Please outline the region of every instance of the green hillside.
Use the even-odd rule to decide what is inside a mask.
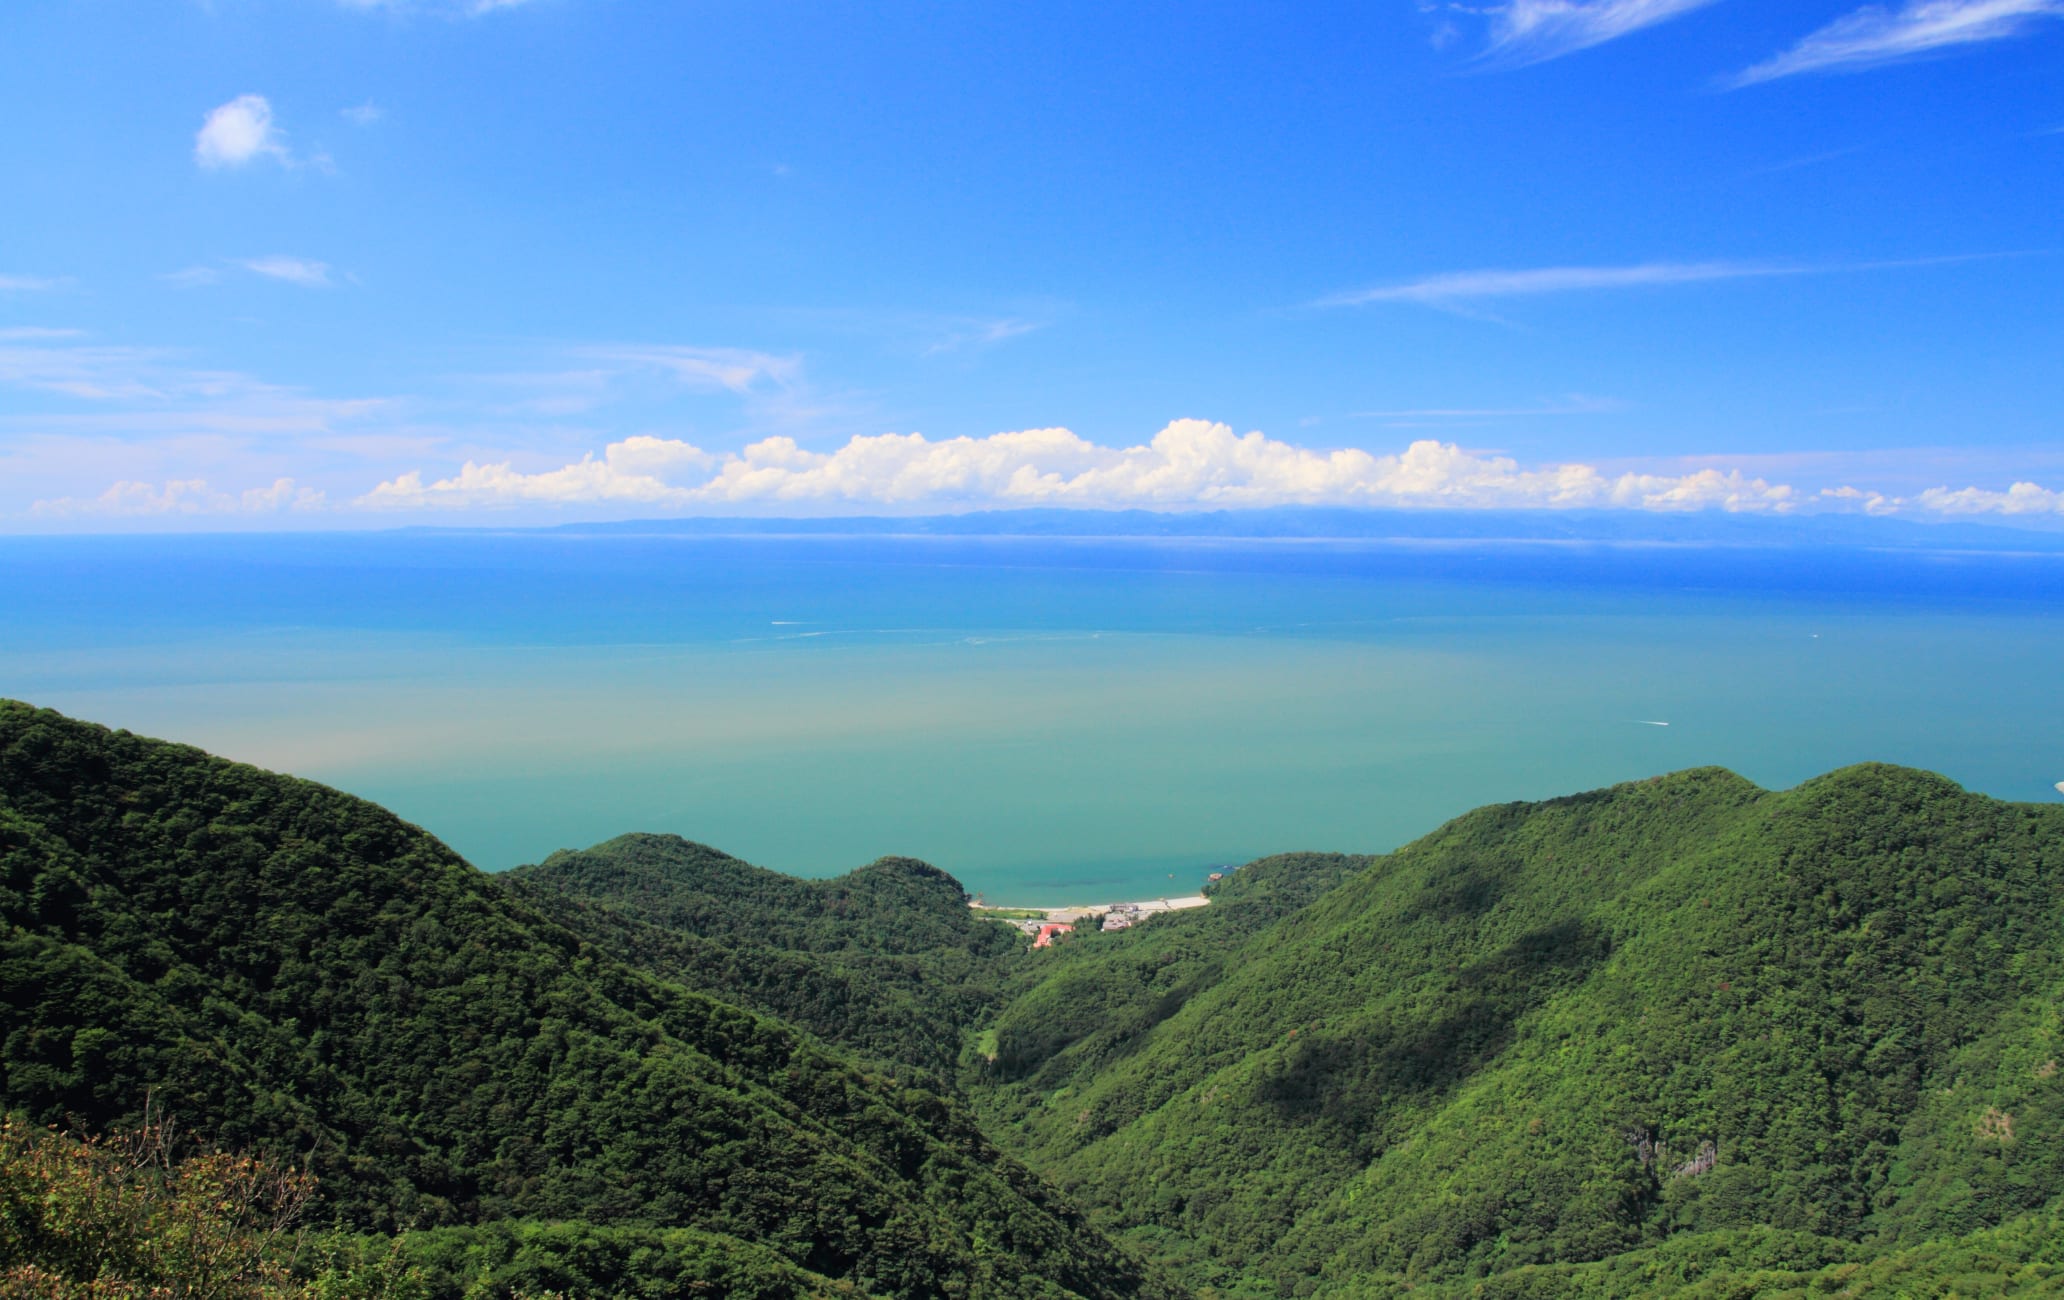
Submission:
[[[1225,976],[1230,958],[1247,939],[1316,898],[1373,859],[1333,854],[1286,854],[1248,864],[1206,888],[1211,907],[1156,915],[1135,929],[1110,933],[1086,932],[1035,953],[1015,967],[1005,1007],[990,1027],[982,1070],[974,1085],[979,1096],[1004,1104],[1049,1093],[1131,1051],[1150,1030]],[[1023,1085],[1006,1091],[984,1086],[1000,1082]]]
[[[804,880],[765,870],[675,836],[632,834],[580,851],[564,851],[499,877],[524,901],[655,975],[758,1009],[874,1058],[950,1074],[961,1054],[964,1030],[999,1004],[1006,970],[1025,944],[1011,927],[973,916],[959,882],[934,867],[909,859],[885,859],[833,880]]]
[[[1708,768],[1552,801],[1483,808],[1384,858],[1292,853],[1248,864],[1212,888],[1212,906],[1030,952],[1016,932],[970,915],[957,881],[925,864],[889,858],[832,881],[795,881],[672,836],[631,835],[491,879],[387,812],[329,789],[0,702],[0,1108],[81,1134],[133,1128],[151,1096],[208,1141],[312,1167],[334,1275],[412,1278],[400,1296],[1122,1296],[1171,1294],[1166,1275],[1209,1297],[1552,1297],[2064,1294],[2064,807],[2000,804],[1926,773],[1868,764],[1774,793]],[[33,1177],[0,1160],[0,1291],[16,1254],[64,1229]]]
[[[1645,1252],[1667,1247],[1705,1271],[1769,1267],[1801,1274],[2019,1222],[2063,1191],[2064,807],[1998,804],[1919,771],[1863,765],[1773,794],[1719,770],[1694,771],[1546,803],[1485,808],[1345,878],[1316,902],[1218,953],[1211,977],[1119,1050],[1055,1069],[1003,1050],[982,1103],[998,1135],[1116,1230],[1207,1284],[1263,1294],[1367,1294],[1504,1275],[1496,1294],[1612,1293],[1600,1268],[1553,1268],[1620,1256],[1636,1276]]]
[[[362,1231],[557,1220],[598,1226],[588,1236],[707,1283],[725,1242],[739,1243],[733,1271],[770,1251],[797,1275],[844,1280],[881,1296],[1119,1296],[1148,1290],[1140,1272],[1025,1168],[996,1152],[957,1103],[892,1072],[862,1066],[772,1020],[648,975],[529,908],[425,834],[376,807],[333,790],[3,701],[0,708],[0,1104],[30,1119],[92,1132],[134,1126],[150,1095],[206,1140],[308,1161],[322,1183],[327,1214]],[[695,1229],[636,1248],[615,1229]],[[498,1250],[478,1233],[452,1250]]]

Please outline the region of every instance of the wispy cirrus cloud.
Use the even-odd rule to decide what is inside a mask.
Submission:
[[[66,278],[23,274],[0,274],[0,294],[47,292],[65,287],[69,282]]]
[[[261,515],[292,511],[319,511],[329,504],[321,491],[298,485],[292,477],[281,477],[266,485],[233,493],[216,490],[204,479],[174,479],[158,484],[133,480],[118,481],[97,496],[42,499],[33,503],[30,512],[34,517],[61,518],[124,516]]]
[[[1444,273],[1338,294],[1319,300],[1317,306],[1352,306],[1390,302],[1404,302],[1439,307],[1454,307],[1478,301],[1562,293],[1647,288],[1740,279],[1807,274],[1818,268],[1787,263],[1747,261],[1707,261],[1703,262],[1654,262],[1617,266],[1568,266],[1522,269],[1486,269]]]
[[[380,11],[396,14],[427,13],[440,14],[450,17],[476,17],[525,6],[535,0],[338,0],[343,8],[365,11]]]
[[[317,397],[236,371],[190,366],[173,350],[89,342],[76,330],[29,329],[0,332],[0,386],[90,404],[85,411],[67,405],[48,411],[0,415],[0,434],[11,426],[50,430],[86,430],[154,436],[170,432],[204,431],[243,434],[309,434],[327,431],[338,423],[363,417],[392,404],[384,398],[333,399]]]
[[[677,345],[604,345],[578,349],[575,355],[614,366],[658,370],[687,388],[702,391],[724,390],[743,395],[766,382],[782,386],[792,381],[800,370],[801,358],[747,349]]]
[[[1540,63],[1600,45],[1702,8],[1716,0],[1516,0],[1492,10],[1491,40],[1481,59],[1488,65],[1511,67]]]
[[[0,387],[11,387],[90,401],[156,400],[167,396],[162,366],[166,353],[153,349],[83,345],[45,337],[16,335],[0,343]]]
[[[334,288],[331,266],[322,261],[292,256],[276,254],[238,261],[237,265],[257,275],[306,288]]]
[[[157,275],[156,279],[161,283],[177,289],[198,289],[222,282],[224,266],[269,279],[308,288],[333,288],[338,282],[332,267],[324,261],[281,254],[260,257],[241,259],[226,259],[218,266],[199,264]]]
[[[213,267],[194,265],[177,271],[161,273],[156,277],[159,281],[175,288],[188,289],[203,287],[217,283],[220,279],[220,272]]]
[[[1564,397],[1527,406],[1487,407],[1435,407],[1358,411],[1349,413],[1350,418],[1393,420],[1468,420],[1551,416],[1576,416],[1619,413],[1629,408],[1621,399],[1589,397],[1578,393]]]
[[[0,343],[13,342],[44,342],[74,339],[83,337],[83,331],[73,328],[29,326],[0,328]]]
[[[1045,327],[1044,321],[1008,317],[985,319],[967,319],[954,322],[943,334],[924,349],[923,355],[928,357],[961,350],[985,348],[1035,332]]]
[[[2043,255],[2043,249],[2010,251],[1857,262],[1738,261],[1652,262],[1615,266],[1567,266],[1518,269],[1487,269],[1445,273],[1333,295],[1310,304],[1319,307],[1355,306],[1391,302],[1411,303],[1464,312],[1474,304],[1504,299],[1570,293],[1654,288],[1747,279],[1841,274],[1947,266],[1994,259]]]
[[[898,354],[925,359],[955,354],[976,354],[1048,329],[1072,310],[1070,304],[1052,299],[1015,303],[1009,310],[979,313],[902,308],[778,308],[763,313],[768,320],[784,330],[831,334],[874,340]]]
[[[1896,11],[1877,5],[1863,7],[1810,34],[1792,48],[1726,79],[1722,84],[1734,89],[1802,73],[1856,70],[1946,50],[2021,36],[2042,19],[2064,16],[2064,0],[1911,0]]]

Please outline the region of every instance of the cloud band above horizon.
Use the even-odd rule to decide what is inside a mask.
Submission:
[[[1940,486],[1906,496],[1846,485],[1813,491],[1715,464],[1674,473],[1620,472],[1574,462],[1527,467],[1510,457],[1431,439],[1416,440],[1396,453],[1305,447],[1202,419],[1173,420],[1143,445],[1107,448],[1060,427],[934,440],[918,433],[858,435],[831,451],[811,451],[785,435],[765,438],[732,452],[712,453],[683,440],[643,435],[621,438],[573,463],[529,471],[503,461],[469,460],[445,478],[404,471],[358,494],[336,496],[285,477],[241,491],[223,491],[196,477],[154,484],[124,479],[96,496],[38,499],[28,514],[46,520],[125,517],[413,515],[530,511],[563,516],[623,513],[822,516],[876,512],[910,515],[984,509],[1232,510],[1303,506],[1461,510],[1621,510],[1650,512],[1841,513],[1928,518],[2064,518],[2064,493],[2022,480],[2004,489]]]
[[[1016,507],[1145,508],[1252,508],[1288,505],[1342,505],[1471,508],[1584,508],[1779,510],[1791,508],[1794,489],[1715,468],[1681,475],[1605,474],[1588,465],[1568,464],[1528,470],[1509,458],[1424,439],[1391,456],[1354,448],[1317,451],[1200,419],[1172,421],[1143,446],[1101,447],[1061,427],[932,441],[920,434],[858,435],[833,452],[812,452],[786,437],[769,438],[719,457],[684,442],[642,436],[611,443],[601,457],[530,474],[509,465],[468,463],[454,476],[429,482],[414,472],[383,482],[353,504],[370,509],[468,508],[538,504],[630,503],[683,509],[782,506],[822,509]]]

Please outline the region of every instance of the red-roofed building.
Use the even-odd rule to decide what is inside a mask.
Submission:
[[[1033,948],[1041,948],[1051,946],[1055,936],[1071,932],[1073,928],[1072,924],[1058,923],[1051,923],[1040,926]]]

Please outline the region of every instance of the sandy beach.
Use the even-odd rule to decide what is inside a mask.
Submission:
[[[1179,897],[1088,905],[1073,905],[1049,908],[1019,907],[970,903],[970,909],[982,912],[1038,913],[1051,923],[1071,924],[1084,916],[1110,913],[1119,910],[1133,910],[1143,915],[1208,906],[1210,899],[1200,894]]]

